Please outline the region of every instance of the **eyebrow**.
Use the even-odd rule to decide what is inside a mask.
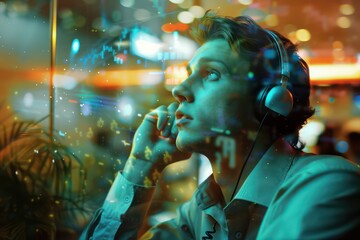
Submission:
[[[207,57],[202,57],[204,58],[200,58],[198,62],[200,63],[207,62],[217,62],[222,64],[230,74],[230,70],[225,62],[221,60],[209,58]],[[189,64],[191,63],[187,64],[186,69],[188,72],[191,72],[191,64]]]

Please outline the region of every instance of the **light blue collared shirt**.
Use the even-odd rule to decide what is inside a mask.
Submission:
[[[226,204],[220,188],[212,175],[200,185],[190,201],[183,204],[179,207],[175,218],[155,226],[142,236],[137,236],[154,192],[154,187],[137,186],[128,181],[119,173],[110,190],[103,206],[83,234],[82,238],[105,239],[212,239],[328,239],[346,237],[351,237],[355,234],[360,234],[360,168],[340,157],[327,155],[317,155],[305,154],[295,150],[283,139],[279,139],[267,151],[249,175],[233,200]]]

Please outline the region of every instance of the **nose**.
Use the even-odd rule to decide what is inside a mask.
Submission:
[[[190,87],[186,81],[184,81],[184,82],[178,85],[173,88],[172,93],[173,97],[180,103],[184,101],[191,102],[194,100],[194,97]]]

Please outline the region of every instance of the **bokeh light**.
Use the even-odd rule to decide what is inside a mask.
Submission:
[[[343,17],[339,17],[336,22],[339,27],[342,28],[349,28],[351,25],[351,21],[348,17],[342,16]]]
[[[32,93],[28,92],[24,95],[23,100],[23,102],[26,107],[30,107],[32,106],[34,101],[34,97]]]
[[[192,12],[187,11],[183,11],[178,14],[177,19],[181,22],[187,24],[192,23],[194,20],[194,16],[190,13]]]
[[[120,0],[120,4],[125,7],[133,7],[135,3],[135,0]]]
[[[360,95],[356,95],[354,98],[354,103],[356,107],[360,109]]]
[[[335,147],[338,152],[341,153],[345,153],[347,152],[349,148],[349,144],[345,141],[342,140],[342,141],[337,142]]]
[[[298,29],[295,34],[296,34],[296,37],[299,41],[304,42],[309,41],[311,39],[311,35],[309,31],[306,29]]]
[[[195,6],[191,6],[189,9],[189,12],[196,18],[200,18],[204,16],[205,12],[205,9],[203,7],[194,5]]]
[[[249,5],[253,3],[253,0],[238,0],[239,3],[245,5]]]
[[[175,4],[180,4],[184,2],[184,0],[168,0],[171,2]]]
[[[355,9],[353,5],[349,4],[342,4],[341,6],[340,4],[339,10],[342,14],[347,15],[352,15],[355,11]]]
[[[71,47],[73,55],[74,54],[78,53],[78,52],[80,48],[80,43],[79,39],[75,38],[72,42],[72,47]]]
[[[133,116],[134,110],[133,106],[134,104],[132,98],[127,96],[122,96],[124,97],[119,98],[117,106],[118,112],[120,115],[121,116],[125,118],[129,118]]]
[[[325,126],[323,122],[317,121],[310,121],[299,131],[300,139],[303,139],[301,140],[305,141],[306,145],[311,147],[312,146],[316,145],[316,144],[318,140],[318,136],[325,130]]]

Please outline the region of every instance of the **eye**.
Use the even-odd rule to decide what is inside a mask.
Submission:
[[[218,71],[211,69],[206,69],[204,72],[204,73],[203,77],[205,81],[215,81],[219,79],[220,77],[220,73]]]

